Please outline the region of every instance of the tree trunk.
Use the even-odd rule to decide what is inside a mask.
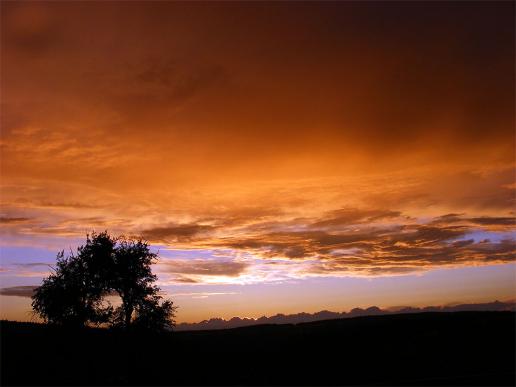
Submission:
[[[133,307],[131,306],[126,306],[125,309],[125,326],[128,327],[129,327],[131,323],[131,319],[133,311]]]

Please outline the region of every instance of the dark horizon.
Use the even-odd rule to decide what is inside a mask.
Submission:
[[[295,325],[262,325],[223,330],[168,332],[157,332],[93,329],[72,330],[40,324],[0,322],[2,350],[0,379],[3,385],[251,385],[415,385],[514,386],[516,361],[514,348],[516,312],[431,312],[424,313],[372,316],[320,321]],[[27,372],[27,364],[31,364],[31,372]],[[45,347],[44,357],[40,352]]]
[[[516,312],[516,299],[501,301],[496,300],[489,303],[458,303],[454,305],[449,305],[418,307],[404,306],[382,309],[376,306],[372,306],[365,308],[354,308],[346,312],[335,312],[324,310],[314,313],[307,313],[303,312],[285,315],[280,313],[269,317],[263,316],[259,318],[241,318],[236,316],[228,320],[217,318],[213,318],[195,323],[181,323],[176,325],[175,330],[179,331],[198,330],[227,329],[248,326],[254,326],[264,324],[295,324],[329,320],[347,318],[384,315],[434,312],[493,311],[491,312],[504,311],[509,311]]]

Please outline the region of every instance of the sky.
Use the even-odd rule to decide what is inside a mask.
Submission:
[[[160,287],[178,306],[177,322],[192,322],[213,317],[248,317],[324,310],[343,311],[358,307],[420,306],[516,299],[515,228],[514,2],[158,2],[3,2],[1,6],[0,229],[0,318],[31,320],[29,290],[47,276],[58,252],[76,248],[92,230],[146,238],[161,257],[154,268]]]

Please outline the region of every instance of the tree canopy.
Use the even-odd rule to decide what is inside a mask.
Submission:
[[[157,254],[151,252],[148,243],[141,239],[133,239],[122,237],[113,237],[106,232],[87,234],[86,244],[77,248],[76,253],[72,252],[66,258],[63,251],[58,253],[56,267],[36,290],[32,298],[32,308],[48,323],[77,326],[107,324],[114,327],[134,327],[158,330],[173,328],[176,308],[171,300],[165,299],[159,295],[160,288],[154,284],[158,278],[151,272],[151,265],[157,261]],[[109,295],[120,295],[121,305],[115,309],[107,299]]]

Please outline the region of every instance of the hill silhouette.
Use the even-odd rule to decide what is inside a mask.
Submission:
[[[325,310],[314,313],[299,313],[286,315],[284,314],[277,314],[269,317],[263,316],[258,319],[234,317],[228,320],[220,318],[213,318],[196,323],[181,323],[176,326],[175,330],[199,330],[224,329],[266,324],[295,324],[333,319],[392,314],[430,312],[482,311],[516,311],[516,302],[512,301],[502,302],[498,301],[486,303],[479,303],[461,304],[445,306],[428,306],[423,308],[406,306],[387,309],[381,309],[375,306],[364,308],[355,308],[347,312],[334,312]]]
[[[1,385],[373,385],[515,385],[515,334],[516,312],[429,312],[422,313],[380,315],[320,321],[300,324],[266,325],[209,331],[163,332],[93,329],[68,329],[28,323],[1,322]]]

